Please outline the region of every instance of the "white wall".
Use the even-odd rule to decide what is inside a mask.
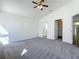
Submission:
[[[54,11],[50,14],[45,17],[39,21],[39,36],[42,37],[42,25],[41,27],[42,23],[46,22],[48,25],[48,30],[47,35],[49,39],[55,39],[54,32],[54,21],[58,19],[62,19],[63,21],[63,41],[66,42],[73,44],[72,43],[72,37],[73,39],[72,30],[72,16],[73,16],[79,13],[79,6],[78,8],[79,4],[79,0],[73,0],[71,3],[55,11]]]
[[[38,31],[37,27],[38,29],[37,20],[32,19],[27,17],[17,15],[9,13],[2,12],[1,14],[0,12],[0,23],[3,27],[4,25],[4,28],[8,31],[10,40],[13,41],[24,40],[25,39],[37,37],[37,31],[38,33],[37,29]]]
[[[0,12],[1,10],[1,0],[0,2]]]

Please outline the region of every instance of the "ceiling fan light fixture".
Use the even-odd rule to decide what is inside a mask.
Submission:
[[[43,7],[47,7],[49,6],[44,4],[44,0],[37,0],[37,2],[33,1],[31,2],[37,5],[36,6],[32,8],[37,8],[41,10],[43,10]],[[38,1],[39,1],[39,2],[38,3]]]
[[[41,9],[44,7],[41,5],[40,5],[36,8]]]

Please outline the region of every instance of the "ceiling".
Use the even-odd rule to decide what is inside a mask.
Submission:
[[[45,0],[45,4],[46,4],[50,7],[47,8],[43,8],[45,9],[43,11],[38,10],[40,9],[36,9],[32,8],[35,6],[32,2],[32,0],[1,0],[3,1],[0,0],[2,4],[1,5],[2,12],[3,11],[9,12],[15,14],[29,17],[35,19],[40,19],[46,15],[52,12],[53,11],[54,11],[69,3],[71,0]]]

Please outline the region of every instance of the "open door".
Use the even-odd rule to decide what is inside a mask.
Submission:
[[[55,20],[55,39],[62,40],[62,27],[63,23],[62,25],[62,19],[58,19],[60,20]]]
[[[73,44],[78,47],[79,47],[79,14],[78,14],[74,16],[73,17]]]

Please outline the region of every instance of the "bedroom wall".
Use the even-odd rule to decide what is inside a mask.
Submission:
[[[0,12],[1,10],[1,0],[0,2]]]
[[[79,0],[72,0],[72,2],[65,6],[55,11],[54,11],[50,14],[46,16],[39,21],[39,36],[42,37],[42,25],[45,21],[48,25],[47,36],[47,38],[55,40],[53,39],[55,39],[54,30],[55,26],[54,28],[55,24],[54,26],[54,21],[58,19],[62,19],[63,21],[63,41],[66,42],[71,43],[72,45],[73,41],[73,39],[72,41],[73,37],[72,32],[73,34],[72,27],[72,16],[73,16],[79,13],[79,6],[78,8],[79,2],[78,4]]]
[[[14,41],[23,40],[31,38],[37,37],[37,31],[38,33],[37,29],[38,31],[38,27],[37,23],[38,21],[30,18],[28,17],[21,16],[9,13],[3,12],[1,12],[0,15],[0,25],[1,25],[6,29],[9,34],[10,41]]]

